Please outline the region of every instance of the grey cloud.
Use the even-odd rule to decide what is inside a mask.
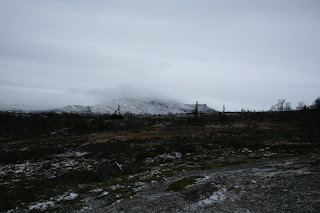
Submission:
[[[176,98],[174,96],[167,93],[161,92],[158,90],[153,89],[153,87],[142,86],[138,86],[133,84],[123,84],[113,87],[98,89],[93,89],[85,91],[84,92],[88,95],[96,98],[97,101],[102,102],[109,101],[107,100],[114,99],[118,99],[119,97],[124,98],[151,98],[172,99]]]
[[[13,1],[5,0],[0,2],[0,74],[2,84],[15,84],[14,88],[2,85],[0,93],[0,101],[38,103],[40,99],[55,103],[93,103],[110,98],[153,96],[166,96],[190,102],[206,99],[215,106],[221,106],[224,102],[236,109],[244,105],[266,109],[278,98],[284,98],[293,102],[301,100],[310,103],[317,97],[320,86],[317,81],[320,77],[319,67],[320,43],[318,39],[320,35],[320,2],[315,0],[301,1],[297,0],[265,1],[246,0],[242,1],[216,1],[206,0],[194,1],[184,0],[170,1],[126,0],[122,1],[54,0]],[[39,93],[48,95],[38,95],[36,90],[19,91],[19,87],[38,88]],[[49,93],[56,98],[48,98],[49,91],[57,91]]]

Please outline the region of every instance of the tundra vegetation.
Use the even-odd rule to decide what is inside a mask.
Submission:
[[[286,103],[282,101],[273,112],[218,112],[207,114],[201,113],[182,115],[147,115],[117,114],[111,115],[36,113],[25,113],[5,112],[0,113],[0,212],[149,212],[268,212],[317,212],[320,208],[319,192],[320,188],[320,142],[319,138],[320,128],[320,113],[315,101],[313,108],[294,111],[286,111]]]

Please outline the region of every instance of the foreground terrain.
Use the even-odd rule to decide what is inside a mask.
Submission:
[[[191,115],[145,116],[126,116],[122,119],[105,119],[108,128],[89,131],[68,131],[65,127],[46,133],[41,132],[37,135],[24,133],[17,130],[17,134],[5,135],[1,136],[0,161],[0,212],[40,212],[44,211],[55,212],[318,212],[320,208],[320,143],[313,118],[317,119],[318,114],[307,115],[313,119],[303,120],[306,116],[294,116],[251,114],[242,114],[233,115],[203,115],[195,118]],[[84,118],[91,122],[96,118]]]

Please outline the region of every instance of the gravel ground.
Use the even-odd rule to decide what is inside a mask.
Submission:
[[[263,159],[256,162],[207,170],[183,172],[176,176],[171,177],[166,180],[145,184],[138,193],[129,199],[119,200],[111,205],[107,206],[103,206],[104,200],[87,199],[87,206],[80,211],[85,212],[319,212],[320,210],[320,155],[309,155],[290,157],[290,156],[278,159]],[[166,191],[169,184],[184,177],[195,176],[202,176],[196,180],[196,183],[188,186],[180,191]]]

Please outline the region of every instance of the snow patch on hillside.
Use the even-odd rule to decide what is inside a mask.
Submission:
[[[41,111],[48,110],[51,108],[48,106],[37,106],[39,107],[25,105],[9,104],[0,103],[0,111],[5,111],[14,112],[12,111],[19,112],[26,112]]]

